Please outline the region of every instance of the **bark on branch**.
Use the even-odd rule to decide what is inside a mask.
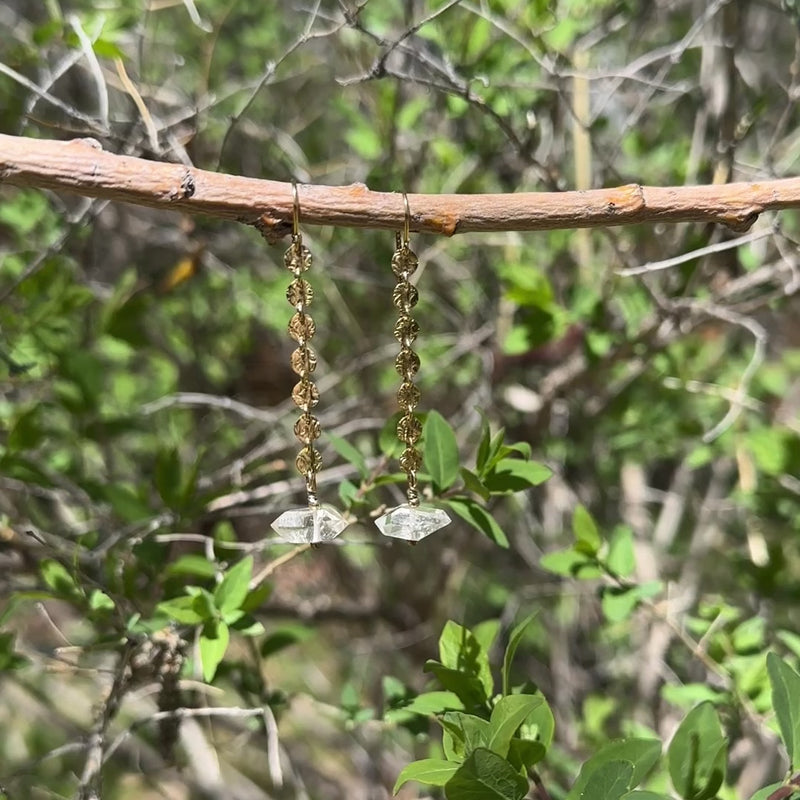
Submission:
[[[720,223],[740,232],[748,229],[763,211],[800,207],[800,177],[749,183],[666,187],[650,187],[633,184],[612,188],[582,191],[460,195],[408,195],[412,231],[449,235],[467,232],[518,231],[609,226],[637,223],[696,221]],[[76,139],[68,141],[42,140],[0,134],[0,184],[40,188],[234,220],[257,227],[268,240],[275,241],[290,231],[292,215],[292,191],[289,183],[220,174],[173,163],[158,162],[106,153],[95,139]],[[304,185],[299,187],[302,224],[399,230],[404,222],[404,206],[399,192],[374,192],[362,184],[339,187]]]

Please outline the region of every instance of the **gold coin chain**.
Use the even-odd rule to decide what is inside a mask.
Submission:
[[[309,343],[316,331],[315,322],[306,310],[313,300],[313,291],[309,282],[301,276],[311,267],[312,259],[310,251],[303,245],[296,213],[291,245],[284,255],[284,263],[294,277],[286,292],[287,301],[296,310],[288,325],[289,336],[299,345],[291,355],[291,368],[301,378],[292,390],[292,399],[302,413],[294,425],[294,433],[303,446],[296,458],[296,468],[305,478],[309,507],[318,506],[316,477],[321,465],[321,456],[313,442],[320,437],[321,429],[319,420],[310,412],[319,402],[319,389],[310,377],[316,368],[317,358]]]
[[[403,380],[396,396],[403,415],[397,424],[397,436],[406,446],[400,457],[400,465],[407,477],[407,496],[409,505],[416,508],[419,504],[416,473],[422,467],[422,455],[416,444],[422,435],[422,425],[414,410],[420,401],[420,389],[412,382],[420,367],[420,358],[411,346],[419,333],[419,326],[410,314],[418,301],[418,291],[408,280],[418,267],[418,257],[409,247],[408,218],[403,235],[396,234],[396,247],[391,262],[392,271],[398,279],[393,294],[393,303],[400,313],[394,329],[394,334],[401,347],[394,366]]]

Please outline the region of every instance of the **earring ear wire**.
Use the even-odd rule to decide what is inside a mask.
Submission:
[[[284,542],[316,544],[334,539],[344,530],[348,523],[337,510],[327,505],[320,505],[317,495],[317,475],[322,463],[321,456],[314,443],[321,435],[320,421],[310,412],[319,402],[319,389],[311,379],[317,364],[317,358],[309,343],[316,331],[315,322],[307,310],[314,297],[310,282],[303,275],[311,268],[312,258],[310,251],[303,243],[300,228],[300,207],[297,183],[292,181],[293,204],[291,244],[284,256],[284,264],[294,277],[286,291],[287,300],[296,311],[289,321],[288,334],[298,345],[291,356],[291,367],[300,378],[292,392],[292,399],[301,412],[294,426],[294,433],[302,446],[295,460],[296,467],[305,480],[308,507],[291,509],[283,513],[271,525]]]
[[[413,380],[420,366],[420,360],[412,345],[419,332],[419,326],[411,314],[418,301],[418,290],[409,280],[418,267],[418,258],[409,245],[411,216],[407,194],[403,192],[404,220],[402,233],[395,233],[396,247],[390,264],[397,281],[393,294],[393,302],[399,313],[394,332],[401,348],[395,362],[395,368],[403,380],[397,394],[398,403],[403,413],[397,425],[397,437],[406,445],[400,457],[400,466],[406,474],[406,489],[407,503],[392,509],[375,521],[382,534],[389,537],[404,539],[414,543],[450,523],[450,518],[442,509],[420,506],[416,472],[422,467],[422,454],[416,445],[422,434],[422,425],[415,411],[421,393]]]

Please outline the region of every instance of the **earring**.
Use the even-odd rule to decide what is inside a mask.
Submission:
[[[418,291],[409,279],[418,266],[418,257],[409,247],[410,213],[407,195],[403,193],[405,216],[403,235],[396,233],[396,247],[390,264],[397,281],[393,294],[393,302],[399,313],[393,333],[401,345],[394,366],[403,380],[397,394],[398,403],[403,413],[397,425],[397,436],[406,446],[398,461],[407,478],[407,503],[392,509],[374,522],[384,536],[408,540],[415,543],[450,523],[450,518],[443,510],[419,505],[417,472],[422,465],[422,455],[416,445],[422,435],[422,424],[414,412],[420,398],[420,391],[413,380],[420,367],[420,360],[412,345],[420,329],[410,313],[418,301]]]
[[[301,276],[310,268],[312,261],[311,253],[303,244],[299,226],[300,212],[297,185],[293,180],[293,223],[291,244],[284,256],[284,264],[294,276],[286,292],[287,301],[296,310],[288,325],[288,333],[298,346],[291,355],[291,367],[300,379],[292,391],[292,399],[302,413],[294,425],[294,433],[302,446],[296,458],[296,469],[305,477],[308,507],[287,510],[271,524],[283,541],[294,543],[317,543],[334,539],[347,527],[347,522],[337,510],[327,505],[321,505],[317,498],[317,474],[321,466],[321,456],[313,443],[321,436],[321,427],[318,419],[310,412],[319,402],[319,390],[310,377],[316,368],[317,358],[309,343],[315,333],[316,325],[306,310],[313,300],[313,291],[309,282]]]

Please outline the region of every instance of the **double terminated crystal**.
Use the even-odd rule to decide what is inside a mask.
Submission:
[[[408,504],[404,504],[391,510],[376,520],[376,524],[383,535],[415,542],[419,541],[450,523],[450,517],[442,509],[427,507],[413,507]]]
[[[284,542],[296,544],[315,544],[335,539],[347,526],[347,522],[337,510],[327,505],[290,509],[282,514],[272,523],[272,527]]]

